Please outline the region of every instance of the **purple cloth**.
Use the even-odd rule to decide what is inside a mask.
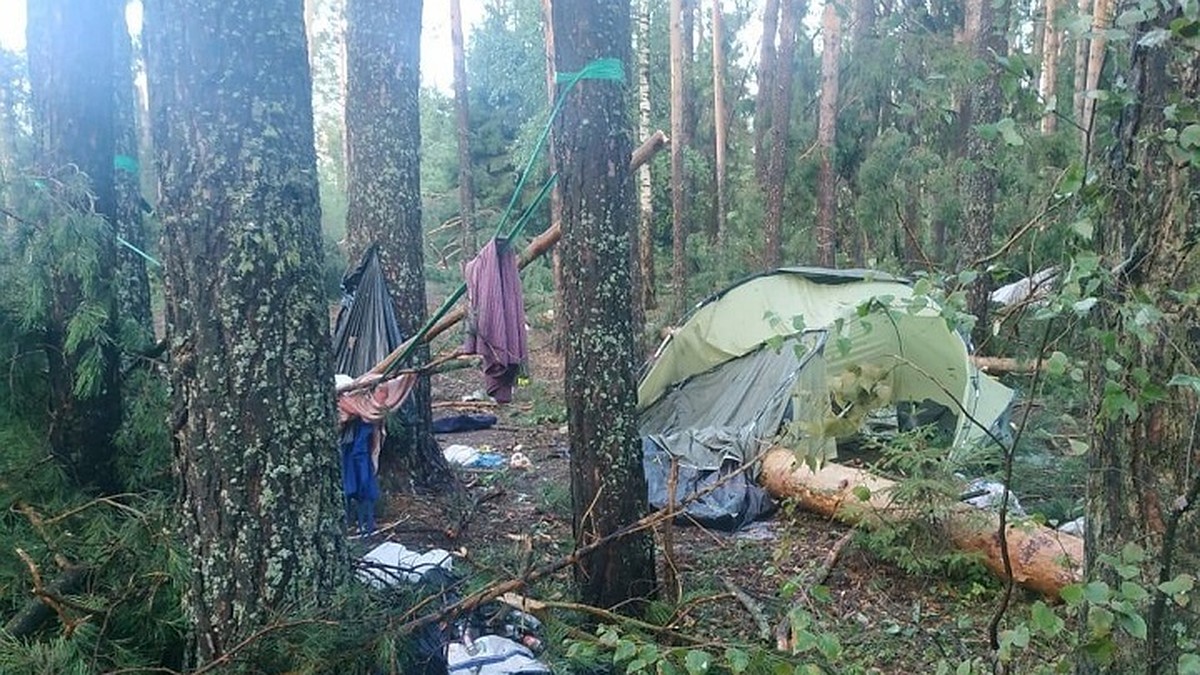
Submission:
[[[501,403],[511,402],[513,386],[520,368],[527,355],[522,292],[516,255],[512,248],[492,239],[465,268],[470,318],[464,352],[481,355],[487,393]]]

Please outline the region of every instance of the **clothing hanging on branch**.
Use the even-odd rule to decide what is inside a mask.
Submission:
[[[481,355],[487,393],[500,403],[511,402],[513,386],[527,354],[526,333],[522,291],[516,255],[505,240],[497,238],[489,242],[474,259],[466,264],[465,271],[469,307],[467,335],[464,347],[464,352]]]

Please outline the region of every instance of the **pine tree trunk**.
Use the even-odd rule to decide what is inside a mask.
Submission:
[[[1092,381],[1096,415],[1088,470],[1085,548],[1089,581],[1104,580],[1116,587],[1125,580],[1139,583],[1152,594],[1144,606],[1133,607],[1146,621],[1145,641],[1118,637],[1113,661],[1103,666],[1085,660],[1080,672],[1133,673],[1175,673],[1181,645],[1178,636],[1200,634],[1198,616],[1155,588],[1161,583],[1200,567],[1200,525],[1194,513],[1200,505],[1200,452],[1196,436],[1200,410],[1200,391],[1172,377],[1194,375],[1200,359],[1200,304],[1194,291],[1200,281],[1196,201],[1192,196],[1200,186],[1196,170],[1174,159],[1180,148],[1163,133],[1174,125],[1163,112],[1170,102],[1200,98],[1200,71],[1192,54],[1171,38],[1166,46],[1143,45],[1140,38],[1182,19],[1180,10],[1165,11],[1132,30],[1124,107],[1115,124],[1115,145],[1108,155],[1105,184],[1112,185],[1094,240],[1107,268],[1117,270],[1098,308],[1093,354],[1097,362],[1113,359],[1122,364],[1119,370],[1096,369]],[[1136,544],[1148,552],[1139,577],[1125,579],[1100,560],[1103,555],[1119,557],[1125,545]],[[1141,323],[1148,313],[1157,316],[1150,328]],[[1128,399],[1135,409],[1120,405]]]
[[[177,466],[181,482],[180,524],[192,564],[186,604],[193,627],[193,659],[198,667],[215,662],[267,623],[300,607],[316,607],[334,591],[346,569],[333,408],[328,311],[322,291],[322,248],[312,121],[311,94],[301,4],[285,0],[155,0],[146,4],[146,35],[154,131],[162,190],[159,212],[164,228],[167,309]]]
[[[461,240],[464,259],[469,259],[477,249],[474,219],[474,195],[470,148],[470,123],[463,29],[462,23],[461,0],[450,0],[451,30],[454,76],[454,91],[456,111],[458,148],[460,213],[462,233]]]
[[[124,11],[117,11],[113,18],[114,62],[114,130],[115,144],[114,181],[116,198],[115,231],[129,245],[143,251],[147,248],[143,214],[143,200],[141,191],[139,139],[136,108],[139,104],[133,78],[132,45]],[[115,280],[118,314],[124,324],[138,334],[138,344],[130,345],[131,349],[140,350],[153,341],[154,333],[151,312],[149,283],[146,260],[128,246],[117,246]],[[117,2],[118,9],[124,10],[124,2]]]
[[[778,267],[782,260],[782,247],[781,240],[784,196],[789,165],[787,150],[790,125],[792,96],[793,65],[796,43],[796,33],[800,19],[803,15],[804,0],[783,0],[779,29],[779,48],[776,71],[773,77],[772,124],[770,130],[770,150],[767,174],[765,182],[766,201],[764,267],[770,269]]]
[[[724,244],[727,228],[728,199],[727,194],[726,160],[728,124],[725,97],[725,34],[722,8],[719,0],[713,0],[712,7],[713,39],[712,60],[714,100],[716,208],[715,229],[710,242],[718,248]]]
[[[681,144],[686,148],[693,148],[696,129],[692,76],[694,70],[695,19],[695,6],[699,0],[682,0],[680,20],[681,32],[681,53],[683,93],[683,134],[679,136]],[[685,201],[690,202],[689,196],[685,191]]]
[[[1039,93],[1044,105],[1048,106],[1053,105],[1055,110],[1044,114],[1041,121],[1041,132],[1047,136],[1056,132],[1057,114],[1057,104],[1056,100],[1060,37],[1060,32],[1057,27],[1057,16],[1058,6],[1056,0],[1045,0],[1045,22],[1044,26]]]
[[[563,198],[562,245],[565,259],[577,262],[568,268],[564,290],[568,323],[565,384],[571,444],[571,483],[575,547],[584,547],[634,521],[648,508],[637,430],[634,341],[632,331],[629,275],[630,191],[630,123],[623,80],[582,80],[573,88],[555,126]],[[556,61],[559,72],[577,72],[594,59],[614,57],[624,64],[630,63],[630,2],[605,0],[555,0],[553,7],[554,32],[558,39]],[[653,540],[646,531],[619,540],[579,561],[574,572],[581,599],[588,604],[631,611],[640,609],[629,601],[650,596],[655,586]]]
[[[973,128],[978,125],[996,123],[1000,117],[1001,95],[999,81],[1001,73],[994,56],[1006,48],[1005,34],[996,30],[995,17],[997,9],[991,0],[971,0],[966,7],[966,35],[972,40],[968,44],[974,59],[987,63],[986,75],[978,80],[964,98],[962,106],[962,127],[967,135],[964,174],[961,187],[964,206],[962,265],[967,266],[982,259],[990,251],[994,216],[994,203],[997,187],[997,171],[993,162],[994,146]],[[982,272],[967,288],[967,309],[978,320],[972,332],[975,347],[982,349],[990,336],[988,275]]]
[[[770,116],[774,92],[773,79],[776,69],[776,38],[778,31],[780,0],[766,0],[764,5],[763,22],[759,62],[757,70],[757,90],[753,122],[755,175],[761,185],[766,181],[769,152],[766,146],[768,131],[771,125]]]
[[[351,260],[357,260],[370,245],[379,244],[382,268],[392,296],[399,328],[407,336],[414,335],[427,319],[420,189],[419,48],[422,0],[348,0],[347,5],[347,81],[346,120],[348,184],[347,239]],[[453,484],[452,474],[433,437],[429,377],[424,375],[412,393],[413,413],[406,421],[398,443],[404,466],[415,484],[430,488]],[[422,346],[414,357],[414,365],[428,361],[428,346]]]
[[[673,260],[672,271],[673,304],[671,313],[674,318],[682,316],[687,303],[687,262],[686,258],[688,227],[686,221],[687,200],[686,195],[687,179],[684,155],[687,146],[685,77],[682,20],[683,0],[670,0],[669,30],[671,90],[671,133],[672,139],[670,151],[671,175]]]
[[[1096,133],[1095,116],[1095,97],[1091,94],[1099,88],[1107,40],[1104,34],[1110,23],[1112,7],[1112,0],[1094,0],[1092,20],[1092,34],[1089,44],[1087,63],[1086,78],[1080,123],[1083,128],[1082,135],[1082,143],[1085,158],[1091,155]]]
[[[1088,40],[1085,34],[1076,32],[1074,36],[1075,48],[1073,75],[1073,119],[1081,129],[1084,125],[1084,102],[1086,94]],[[1092,0],[1078,0],[1077,8],[1080,16],[1088,16]]]
[[[644,312],[657,307],[654,250],[654,216],[651,165],[648,161],[638,170],[639,182],[639,244],[638,248],[641,283],[640,303]],[[638,117],[639,141],[650,136],[651,121],[650,52],[650,0],[638,0],[637,56],[638,70]]]
[[[824,43],[821,68],[821,88],[817,142],[820,160],[818,198],[818,217],[816,231],[817,259],[819,264],[826,267],[835,267],[835,245],[836,177],[832,161],[836,150],[836,133],[839,79],[839,61],[841,30],[841,23],[835,4],[827,0],[822,16],[822,32]]]
[[[87,0],[40,0],[29,3],[27,28],[28,64],[35,137],[43,171],[77,187],[60,194],[82,213],[92,210],[111,227],[115,223],[116,195],[114,184],[114,61],[112,32],[116,3]],[[112,492],[118,488],[114,465],[113,438],[121,417],[114,272],[116,259],[115,238],[103,235],[97,245],[97,274],[88,281],[56,268],[49,279],[50,306],[44,328],[49,381],[50,445],[52,453],[77,483]],[[68,325],[85,303],[96,303],[106,315],[103,331],[114,340],[90,339],[68,350]],[[78,173],[83,173],[94,200],[78,196]],[[89,393],[76,393],[80,378],[96,378]],[[60,182],[53,180],[48,190],[59,191]],[[89,364],[88,353],[99,356]]]

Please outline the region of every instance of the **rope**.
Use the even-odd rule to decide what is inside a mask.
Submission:
[[[506,226],[536,162],[546,143],[554,123],[565,104],[568,95],[578,82],[585,80],[625,81],[624,69],[620,60],[615,58],[602,58],[591,62],[578,72],[568,73],[556,73],[555,83],[563,85],[514,189],[512,197],[500,219],[493,237],[510,242],[520,234],[535,210],[542,204],[557,180],[557,174],[553,175],[544,183],[532,202],[505,235]],[[381,374],[385,378],[400,369],[400,365],[407,362],[427,334],[467,292],[465,281],[450,295],[412,338],[408,346]]]

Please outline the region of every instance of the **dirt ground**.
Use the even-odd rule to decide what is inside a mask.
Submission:
[[[682,601],[674,605],[671,627],[682,633],[724,642],[772,645],[775,639],[763,639],[752,613],[733,591],[749,596],[773,629],[797,605],[838,636],[845,660],[861,672],[932,672],[941,659],[953,664],[987,653],[985,626],[1000,591],[999,583],[987,577],[954,580],[911,575],[875,556],[852,539],[830,565],[829,555],[847,535],[847,527],[785,506],[770,519],[734,534],[685,525],[671,526],[672,552],[664,551],[662,529],[657,533],[660,582],[668,566],[676,570],[679,587],[659,594],[666,600],[681,591]],[[529,385],[518,390],[511,405],[463,403],[461,398],[482,388],[482,378],[475,369],[459,370],[433,377],[434,418],[467,411],[496,414],[499,423],[490,430],[438,435],[439,445],[462,444],[496,452],[507,458],[516,450],[529,457],[531,467],[483,471],[462,470],[463,493],[430,495],[387,493],[379,514],[380,536],[414,548],[440,547],[456,552],[455,570],[493,582],[514,577],[531,554],[536,566],[568,555],[572,545],[568,442],[562,404],[562,359],[551,350],[547,333],[534,331],[530,338]],[[566,570],[525,590],[527,596],[570,601],[570,571]],[[813,581],[828,565],[827,593],[813,591]]]

